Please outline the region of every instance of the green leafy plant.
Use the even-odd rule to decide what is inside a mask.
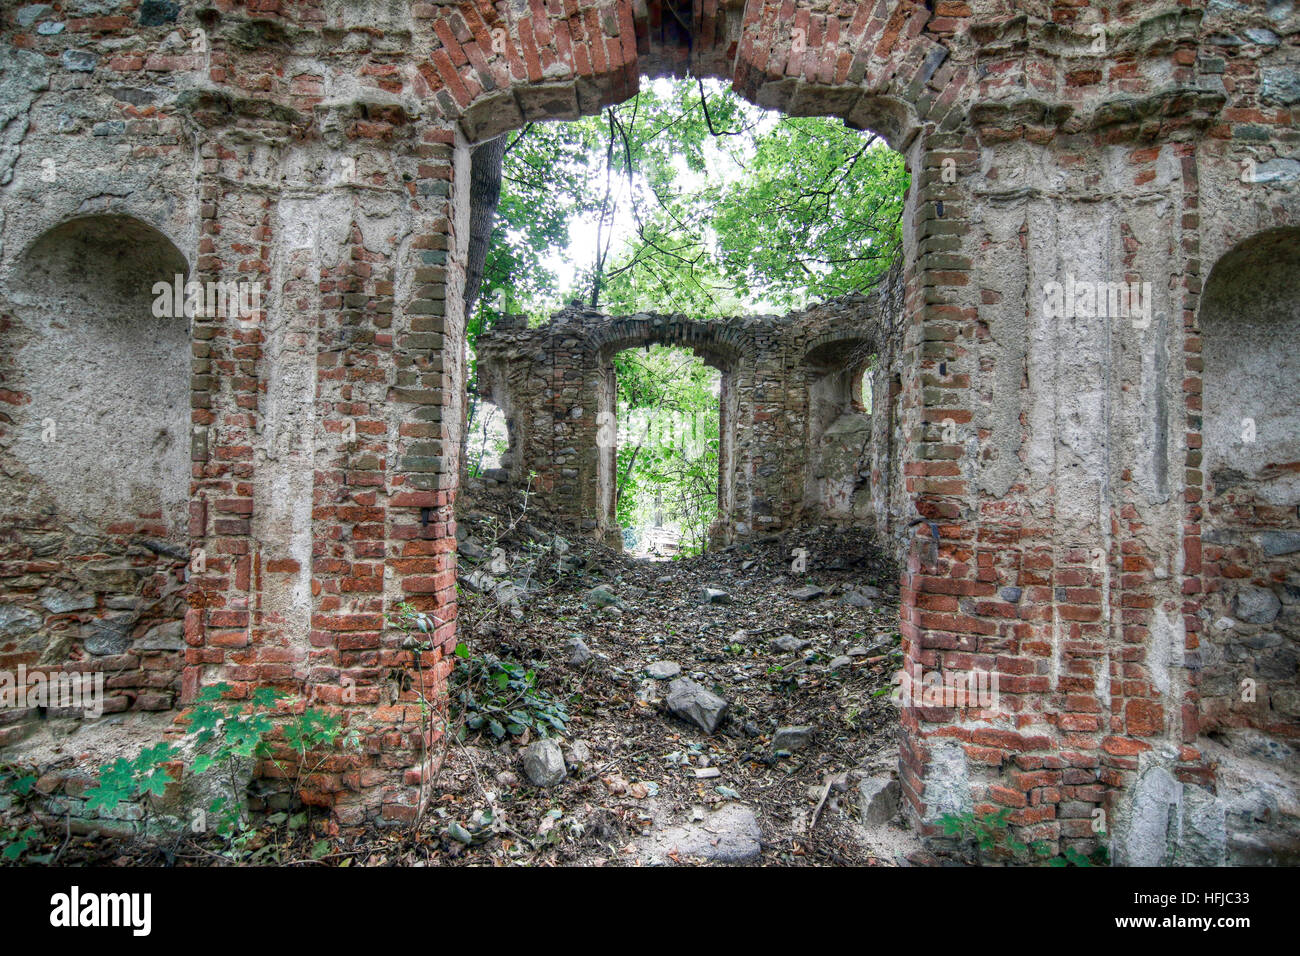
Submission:
[[[227,840],[235,856],[243,854],[255,833],[237,782],[240,763],[254,759],[269,759],[286,779],[290,776],[271,740],[284,695],[271,688],[256,688],[248,701],[228,701],[229,685],[222,683],[202,688],[191,712],[189,732],[202,752],[195,757],[193,772],[201,774],[211,770],[223,775],[226,790],[213,799],[207,810],[216,816],[216,832]],[[342,734],[342,716],[315,709],[306,709],[282,722],[282,739],[294,756],[293,791],[301,790],[303,779],[319,768],[324,756],[313,766],[308,766],[308,754],[334,743]],[[287,824],[290,832],[307,823],[306,814],[273,814],[265,821],[272,826]]]
[[[12,766],[0,766],[0,794],[7,809],[12,809],[15,805],[20,809],[25,807],[32,794],[37,778],[37,774]],[[41,833],[39,828],[32,826],[16,826],[0,826],[0,859],[10,862],[21,861]],[[42,862],[38,857],[28,857],[29,862]]]
[[[40,835],[40,831],[34,827],[29,826],[19,830],[0,830],[0,857],[11,862],[18,862],[28,850],[34,840]]]
[[[570,717],[565,701],[538,686],[538,671],[488,653],[472,654],[466,644],[460,643],[454,652],[461,663],[453,673],[453,709],[464,721],[461,733],[463,738],[466,731],[485,731],[500,741],[507,735],[519,735],[529,730],[542,736],[565,732]]]
[[[1054,855],[1050,846],[1044,841],[1023,842],[1016,838],[1012,829],[1010,818],[1013,811],[1009,808],[977,816],[974,812],[942,815],[938,821],[945,835],[958,838],[961,842],[974,849],[976,858],[981,859],[986,856],[1023,865],[1039,862],[1054,867],[1073,866],[1090,867],[1105,862],[1105,849],[1100,847],[1092,859],[1073,847],[1068,847],[1059,855]]]
[[[421,722],[425,732],[421,734],[423,750],[422,765],[429,763],[428,740],[435,737],[445,745],[447,727],[445,709],[439,704],[429,700],[423,692],[423,655],[432,648],[432,636],[437,624],[431,616],[418,611],[410,603],[402,602],[397,605],[396,614],[388,617],[388,624],[409,635],[405,646],[412,654],[419,680],[416,692],[420,704]],[[421,792],[419,804],[423,808],[424,775],[421,775]],[[457,584],[457,594],[461,593]]]
[[[342,735],[342,717],[311,708],[277,721],[285,695],[271,688],[257,688],[247,700],[229,700],[230,684],[220,683],[201,689],[190,712],[187,734],[198,750],[190,770],[197,775],[213,773],[220,777],[222,789],[203,810],[215,819],[214,831],[227,841],[227,856],[243,860],[257,837],[238,779],[241,763],[253,760],[269,760],[279,768],[281,778],[292,780],[294,792],[300,790],[304,778],[318,769],[325,756],[309,767],[309,754],[334,743]],[[173,779],[166,765],[180,757],[181,750],[172,744],[160,743],[144,749],[132,760],[120,758],[99,768],[97,785],[86,791],[86,808],[112,814],[121,803],[150,795],[160,798]],[[265,821],[275,828],[284,823],[290,832],[307,823],[306,814],[273,814]],[[278,724],[281,729],[283,742],[294,756],[294,773],[290,773],[272,742]]]
[[[148,794],[158,797],[162,796],[172,779],[165,766],[180,753],[174,745],[160,743],[144,749],[134,759],[118,758],[110,764],[104,765],[98,770],[98,784],[86,791],[86,811],[101,810],[110,814],[124,801],[131,801]]]

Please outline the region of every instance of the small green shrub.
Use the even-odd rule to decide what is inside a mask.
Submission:
[[[473,654],[465,643],[459,643],[454,653],[459,662],[451,677],[451,716],[454,721],[463,721],[457,735],[463,740],[469,732],[487,732],[498,740],[521,734],[527,730],[542,736],[565,732],[570,718],[565,701],[538,686],[538,669],[525,667],[487,652]],[[417,611],[409,604],[401,603],[389,623],[408,634],[431,634],[435,625],[429,616]],[[431,714],[436,708],[420,694],[422,714]],[[430,648],[427,642],[413,644],[412,649],[418,654]]]
[[[453,716],[463,716],[462,738],[466,731],[487,731],[497,740],[531,731],[542,736],[565,732],[570,718],[565,701],[538,686],[538,671],[488,653],[472,654],[466,644],[462,643],[456,647],[455,656],[462,662],[453,673]]]
[[[0,796],[6,797],[5,802],[10,808],[17,806],[20,810],[25,807],[32,794],[37,778],[36,774],[14,766],[0,766]],[[32,826],[15,826],[0,827],[0,859],[11,862],[19,862],[26,855],[32,844],[41,833],[40,829]],[[29,857],[28,862],[49,862],[36,857]]]
[[[307,767],[308,755],[319,748],[330,746],[342,736],[342,717],[311,708],[276,723],[284,695],[270,688],[257,688],[247,701],[227,700],[231,685],[221,683],[202,688],[190,713],[187,734],[199,750],[190,769],[195,775],[217,773],[223,789],[202,812],[215,817],[214,831],[227,841],[227,854],[236,860],[245,858],[256,835],[238,781],[240,763],[250,760],[269,760],[284,771],[270,740],[278,724],[284,741],[296,756],[293,789],[298,792],[304,778],[320,766]],[[114,812],[120,803],[147,795],[162,796],[171,778],[164,765],[180,756],[180,748],[162,742],[144,749],[134,760],[119,759],[100,768],[98,784],[87,791],[87,809]],[[265,821],[272,826],[284,825],[292,832],[308,822],[305,814],[273,814]]]
[[[946,836],[954,836],[969,847],[974,847],[976,860],[986,855],[1022,865],[1041,863],[1055,867],[1073,866],[1086,867],[1106,864],[1106,850],[1101,846],[1091,858],[1072,847],[1067,847],[1061,855],[1053,855],[1050,845],[1040,840],[1027,844],[1014,837],[1010,822],[1011,808],[1004,809],[978,816],[973,812],[942,815],[938,821]]]
[[[102,810],[111,814],[123,801],[131,801],[146,794],[161,797],[172,779],[164,765],[175,758],[180,751],[174,746],[163,742],[144,749],[132,760],[120,758],[99,768],[97,785],[86,791],[86,811]]]

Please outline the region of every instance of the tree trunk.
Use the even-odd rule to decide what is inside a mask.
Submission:
[[[502,165],[509,135],[503,134],[497,138],[484,142],[474,149],[471,159],[470,198],[470,233],[468,246],[464,298],[463,328],[468,329],[480,291],[502,183]],[[461,412],[460,467],[463,479],[468,474],[468,460],[469,402],[467,397]],[[467,391],[468,363],[463,363],[462,395]]]
[[[502,182],[502,165],[509,134],[503,134],[476,147],[472,155],[470,190],[470,233],[467,258],[465,294],[465,319],[467,324],[480,292],[495,216],[499,201]]]

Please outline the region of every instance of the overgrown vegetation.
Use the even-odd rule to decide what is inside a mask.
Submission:
[[[457,734],[463,739],[476,731],[486,733],[496,740],[502,740],[508,735],[516,737],[528,731],[539,736],[563,734],[570,719],[567,704],[539,686],[537,668],[524,666],[490,653],[472,653],[466,643],[459,643],[455,651],[458,662],[452,678],[453,716],[464,719]]]
[[[20,817],[32,795],[38,776],[24,768],[11,765],[0,765],[0,811],[12,817]],[[28,855],[28,851],[40,834],[39,828],[19,822],[8,826],[0,825],[0,859],[9,862],[48,863],[51,857],[42,855]]]
[[[716,519],[719,471],[719,374],[686,350],[656,346],[644,351],[627,350],[614,358],[619,391],[619,425],[616,487],[618,523],[630,531],[637,547],[643,551],[664,543],[668,552],[684,555],[698,553],[704,549],[710,524]]]
[[[1023,842],[1017,838],[1011,827],[1011,808],[978,815],[973,811],[957,814],[944,814],[938,820],[945,836],[956,837],[961,848],[975,863],[993,861],[1022,865],[1041,863],[1054,867],[1089,867],[1107,865],[1107,856],[1104,846],[1098,848],[1091,857],[1068,845],[1058,856],[1045,841]]]
[[[616,313],[640,311],[682,312],[701,319],[757,309],[789,309],[831,296],[869,289],[888,269],[900,246],[902,205],[909,180],[901,157],[872,134],[849,129],[836,119],[784,117],[749,104],[721,84],[681,79],[645,81],[637,97],[572,123],[533,123],[511,137],[505,151],[501,197],[470,338],[500,310],[528,313],[540,319],[563,302],[575,300]]]
[[[435,703],[420,695],[422,715],[428,721],[438,720],[437,725],[427,724],[433,736],[444,742],[452,736],[461,741],[474,734],[483,733],[498,741],[527,732],[541,736],[564,734],[570,717],[567,704],[538,685],[538,667],[525,667],[514,661],[488,652],[472,652],[468,644],[461,642],[455,647],[456,666],[451,675],[450,714],[443,715]],[[400,603],[390,623],[409,634],[429,635],[433,629],[433,620],[407,603]],[[429,648],[430,644],[415,642],[411,649],[418,655]]]
[[[189,714],[188,734],[198,751],[189,770],[194,775],[212,774],[217,780],[217,791],[207,806],[199,809],[189,825],[194,832],[215,831],[226,843],[226,855],[233,860],[267,864],[279,862],[279,845],[263,841],[249,814],[240,771],[257,759],[274,763],[279,777],[290,782],[295,795],[328,756],[328,750],[343,734],[341,716],[310,707],[281,720],[276,719],[287,708],[285,695],[271,688],[256,688],[248,700],[228,700],[232,686],[221,683],[202,688]],[[86,810],[113,813],[121,803],[148,797],[161,798],[174,780],[168,765],[180,759],[183,751],[174,744],[160,743],[144,749],[135,759],[120,758],[99,768],[97,784],[86,791]],[[270,814],[265,823],[290,833],[308,824],[307,812]],[[329,841],[321,840],[313,848],[313,855],[326,853]],[[312,763],[310,757],[322,749],[327,751]],[[145,800],[146,821],[151,801]]]
[[[636,98],[571,123],[534,123],[509,136],[504,153],[500,198],[475,311],[467,319],[470,346],[501,312],[526,313],[537,323],[565,303],[574,301],[615,314],[678,312],[701,320],[758,311],[785,311],[840,294],[868,291],[888,270],[900,248],[903,201],[909,180],[902,158],[871,134],[848,129],[838,119],[785,117],[749,104],[719,83],[685,79],[644,81]],[[679,384],[662,375],[672,364],[654,355],[615,362],[627,414],[654,408],[681,421],[677,441],[640,441],[621,415],[619,521],[626,527],[653,527],[657,518],[681,525],[685,551],[701,548],[716,498],[717,402],[702,365]],[[504,448],[503,433],[488,420],[496,411],[475,401],[475,370],[471,353],[469,421],[475,431],[466,450],[470,473]],[[656,405],[644,397],[659,394],[675,405]]]

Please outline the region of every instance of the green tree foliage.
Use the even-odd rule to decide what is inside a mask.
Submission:
[[[539,321],[564,302],[576,300],[617,313],[643,311],[680,312],[703,318],[754,309],[796,308],[828,296],[870,289],[900,250],[900,211],[909,180],[901,158],[873,135],[848,129],[837,119],[783,117],[751,105],[720,85],[684,80],[644,82],[642,91],[629,101],[573,123],[533,123],[512,137],[504,156],[501,198],[470,338],[499,311],[524,311]]]
[[[599,145],[588,122],[531,124],[512,136],[503,159],[502,188],[475,313],[469,317],[467,332],[471,349],[479,333],[501,312],[541,313],[558,306],[562,291],[551,252],[569,248],[572,230],[592,208],[591,159]]]
[[[679,530],[681,553],[696,553],[704,549],[709,526],[717,516],[719,445],[718,372],[684,349],[655,346],[646,351],[626,350],[614,358],[619,390],[619,442],[617,462],[617,517],[620,525],[647,537],[657,526]]]
[[[476,312],[469,320],[470,343],[501,311],[525,312],[537,323],[565,302],[578,301],[614,314],[679,312],[704,319],[755,311],[789,310],[835,295],[866,291],[887,272],[901,245],[901,213],[909,179],[901,158],[871,134],[848,129],[837,119],[779,117],[746,102],[718,84],[684,79],[644,81],[637,97],[574,123],[532,123],[510,139],[502,164],[502,191]],[[653,437],[640,440],[631,420],[620,422],[618,514],[625,525],[643,526],[658,516],[683,526],[689,548],[697,548],[716,513],[718,412],[715,375],[698,361],[679,368],[680,355],[652,349],[649,354],[625,353],[616,360],[623,414],[654,419]],[[686,422],[707,433],[704,446],[681,440]],[[676,430],[665,426],[674,415],[681,420]]]
[[[723,270],[728,279],[757,298],[787,308],[801,308],[809,302],[869,289],[886,273],[901,249],[901,219],[908,178],[901,157],[873,138],[826,120],[785,118],[757,141],[757,153],[743,177],[725,187],[713,224],[718,236]]]

